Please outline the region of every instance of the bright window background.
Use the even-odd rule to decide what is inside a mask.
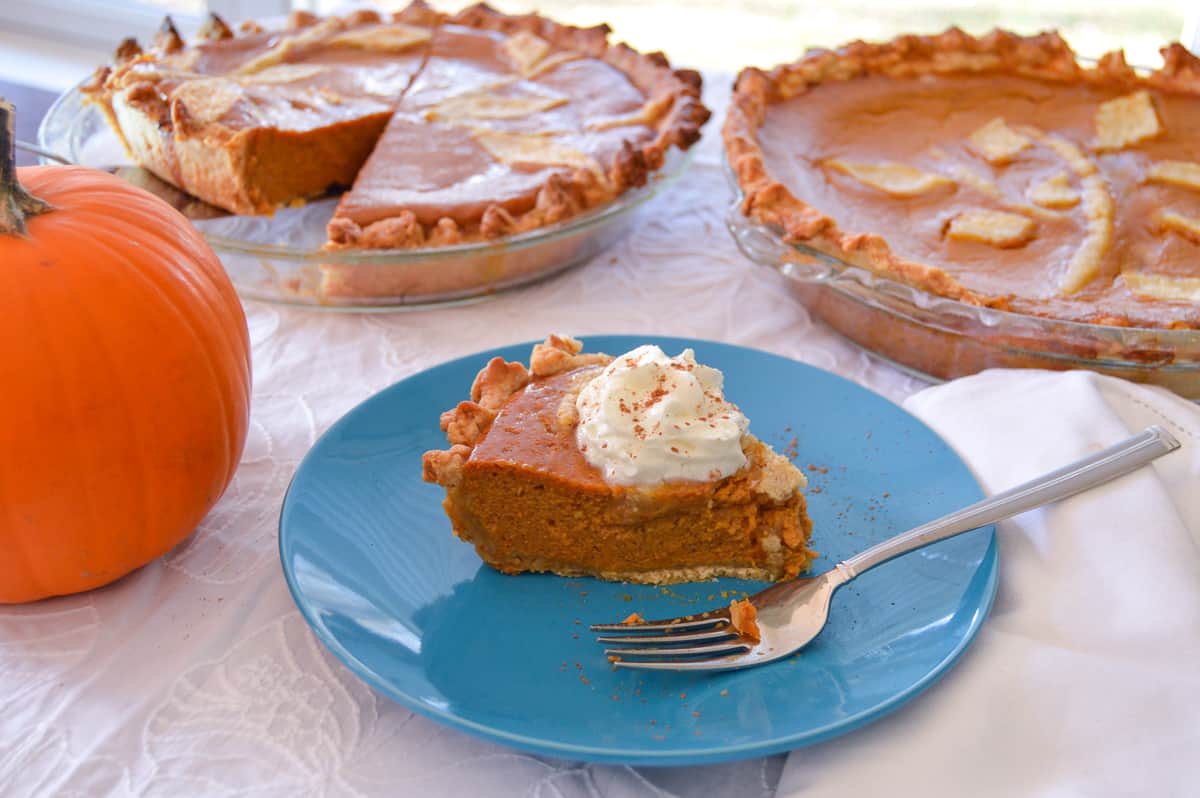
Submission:
[[[978,35],[998,25],[1024,34],[1057,28],[1080,53],[1090,57],[1123,47],[1132,63],[1156,65],[1158,47],[1180,38],[1198,48],[1195,37],[1200,18],[1200,0],[670,0],[661,3],[644,0],[491,0],[501,10],[517,13],[539,10],[559,20],[581,25],[610,24],[616,37],[642,50],[662,50],[677,64],[732,73],[746,65],[769,66],[793,59],[810,46],[834,46],[855,38],[884,39],[903,33],[932,33],[954,24]],[[49,88],[65,88],[106,58],[123,36],[149,37],[165,12],[173,15],[185,31],[195,26],[210,8],[232,21],[277,15],[294,6],[324,13],[347,8],[346,0],[0,0],[0,78],[19,79]],[[403,6],[407,0],[382,0],[374,5],[391,10]],[[465,3],[431,0],[436,7],[451,10]]]
[[[148,5],[162,9],[168,13],[200,15],[206,11],[206,4],[205,0],[142,0]]]
[[[769,66],[796,59],[805,48],[821,46],[831,47],[857,38],[884,39],[905,33],[932,33],[954,24],[976,35],[998,26],[1026,34],[1057,28],[1079,53],[1094,57],[1110,50],[1125,48],[1130,63],[1157,64],[1159,47],[1180,38],[1188,12],[1200,7],[1200,0],[710,0],[575,2],[571,0],[492,0],[492,5],[511,14],[539,10],[560,21],[586,25],[608,22],[616,37],[641,50],[662,49],[675,63],[733,72],[746,65]],[[337,2],[314,0],[319,8],[335,7]],[[399,8],[404,2],[389,2],[386,7]]]

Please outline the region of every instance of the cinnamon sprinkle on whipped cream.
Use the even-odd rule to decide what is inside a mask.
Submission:
[[[657,346],[645,345],[617,357],[581,390],[576,402],[579,420],[576,433],[579,447],[589,462],[602,471],[609,482],[625,485],[649,485],[674,480],[702,481],[730,476],[748,463],[740,442],[748,427],[748,419],[723,397],[723,376],[719,370],[696,363],[692,349],[686,349],[675,357],[669,357]]]

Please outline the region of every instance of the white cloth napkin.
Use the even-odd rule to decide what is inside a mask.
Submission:
[[[1044,509],[999,524],[1000,584],[995,606],[972,647],[941,681],[891,716],[848,736],[790,754],[779,784],[779,796],[863,796],[919,793],[925,796],[1013,796],[1198,795],[1200,785],[1200,408],[1169,393],[1085,372],[992,371],[922,391],[904,404],[945,438],[969,464],[989,494],[998,492],[1108,445],[1151,424],[1162,425],[1182,441],[1184,447],[1127,477]]]

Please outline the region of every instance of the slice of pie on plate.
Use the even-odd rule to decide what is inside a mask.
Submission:
[[[445,508],[457,536],[473,544],[484,562],[506,573],[541,571],[644,583],[669,583],[725,576],[773,580],[796,576],[817,556],[808,547],[812,526],[802,491],[806,479],[794,465],[749,433],[745,415],[724,399],[720,372],[696,363],[690,349],[671,359],[656,347],[645,346],[619,356],[581,352],[581,343],[567,337],[551,336],[533,349],[530,366],[495,358],[478,374],[467,400],[443,414],[441,424],[452,446],[424,454],[424,478],[446,488]]]

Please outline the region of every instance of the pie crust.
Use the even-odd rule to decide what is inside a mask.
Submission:
[[[817,50],[774,70],[745,69],[738,77],[722,133],[727,157],[741,194],[740,211],[749,219],[775,230],[785,243],[801,245],[932,294],[974,305],[1053,319],[1125,327],[1200,328],[1200,306],[1195,302],[1194,279],[1200,275],[1200,244],[1191,231],[1200,231],[1200,149],[1189,121],[1200,123],[1200,60],[1177,43],[1163,49],[1164,65],[1150,74],[1130,67],[1119,52],[1106,55],[1093,66],[1082,66],[1069,46],[1054,32],[1028,37],[997,30],[978,39],[954,28],[936,36],[904,36],[885,43],[854,42],[836,50]],[[975,105],[1000,109],[990,121],[980,115],[969,135],[950,134],[946,118],[929,119],[924,130],[903,130],[872,118],[869,107],[857,107],[855,136],[878,130],[878,149],[890,154],[902,146],[888,139],[911,137],[910,159],[860,158],[836,141],[827,152],[798,152],[794,173],[782,174],[778,154],[772,155],[765,125],[790,106],[796,130],[830,122],[822,113],[846,110],[829,97],[921,96],[944,90],[950,114]],[[1057,95],[1089,107],[1091,131],[1042,129],[1034,122],[1004,118],[1003,90],[1020,94],[1024,86],[1052,105]],[[913,245],[907,231],[882,221],[891,212],[934,230],[929,247]],[[863,206],[854,223],[841,222],[822,199],[841,192]],[[1000,269],[1030,267],[1039,270],[1004,282]],[[1011,191],[1016,175],[1029,184],[1021,196]],[[971,254],[975,262],[958,262],[946,252]],[[802,187],[794,177],[802,171],[813,178]],[[1178,145],[1178,156],[1161,151]]]

